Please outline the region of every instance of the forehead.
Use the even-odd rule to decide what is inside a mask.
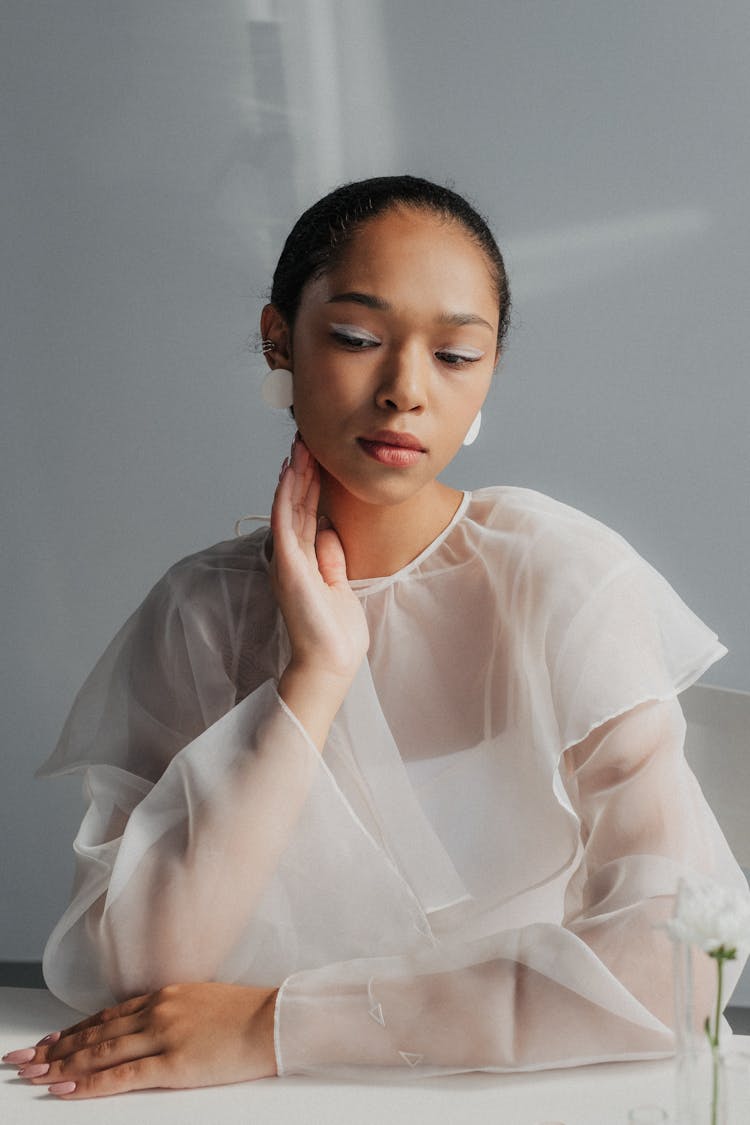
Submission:
[[[425,210],[394,208],[363,223],[355,230],[339,258],[322,276],[309,284],[310,298],[323,298],[340,289],[371,291],[379,296],[410,304],[426,302],[447,307],[465,307],[469,302],[481,314],[497,317],[497,299],[495,283],[485,251],[459,221]]]

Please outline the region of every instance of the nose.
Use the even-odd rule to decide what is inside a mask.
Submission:
[[[412,349],[402,349],[388,357],[383,369],[381,381],[376,393],[376,403],[382,409],[392,411],[421,413],[425,408],[427,401],[427,387],[428,373],[424,361]]]

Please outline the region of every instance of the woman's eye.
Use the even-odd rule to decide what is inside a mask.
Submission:
[[[366,334],[356,333],[334,328],[331,333],[334,339],[353,350],[363,350],[369,347],[376,346],[379,342],[376,338]]]
[[[450,366],[457,367],[476,362],[482,358],[481,354],[471,354],[456,352],[443,351],[435,353],[438,358]]]

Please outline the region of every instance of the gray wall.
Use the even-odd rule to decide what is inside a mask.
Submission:
[[[231,534],[237,516],[266,510],[292,427],[259,406],[260,362],[247,349],[283,236],[300,208],[342,179],[402,170],[453,181],[487,212],[507,253],[515,297],[514,328],[477,444],[461,454],[446,478],[460,487],[507,482],[537,488],[609,522],[658,568],[731,650],[705,681],[750,690],[750,594],[747,436],[750,419],[748,380],[748,56],[750,16],[745,0],[707,5],[699,0],[474,0],[462,5],[431,0],[257,0],[136,0],[114,5],[96,0],[4,0],[0,59],[6,120],[3,141],[3,341],[2,477],[5,487],[3,632],[5,647],[0,959],[36,959],[67,898],[71,868],[69,844],[81,813],[76,780],[32,782],[32,771],[52,748],[75,691],[114,632],[171,561]]]

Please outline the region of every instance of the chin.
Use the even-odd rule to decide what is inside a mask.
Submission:
[[[391,474],[380,473],[378,479],[363,479],[360,475],[344,474],[336,475],[327,470],[323,470],[329,481],[329,487],[336,491],[342,491],[364,504],[387,507],[396,506],[410,499],[432,483],[434,478],[418,479],[414,476],[410,480],[406,473],[395,471]]]

